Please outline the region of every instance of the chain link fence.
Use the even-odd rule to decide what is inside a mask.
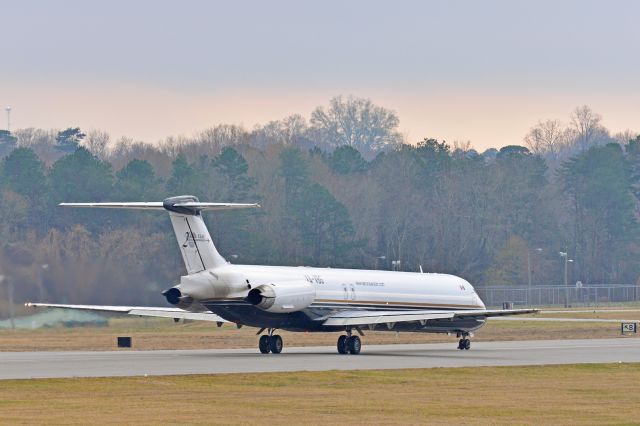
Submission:
[[[514,307],[533,306],[561,306],[565,307],[578,306],[599,306],[640,301],[640,286],[620,284],[592,284],[578,287],[574,286],[540,285],[528,287],[524,286],[479,286],[475,288],[477,292],[487,307],[502,307],[504,303],[512,303]]]

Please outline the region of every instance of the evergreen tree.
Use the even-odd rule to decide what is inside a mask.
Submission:
[[[201,196],[204,190],[203,179],[204,179],[203,170],[197,170],[193,165],[189,163],[185,154],[181,152],[172,163],[172,171],[166,185],[168,193],[172,196],[183,195],[190,195]]]
[[[282,150],[279,156],[280,160],[280,167],[279,172],[284,181],[285,208],[288,212],[300,193],[308,184],[310,179],[309,162],[302,152],[296,148],[287,147]]]
[[[16,147],[17,143],[17,138],[11,134],[11,132],[7,130],[0,130],[0,156],[4,156],[8,154]]]
[[[256,249],[256,243],[259,239],[257,230],[249,231],[250,220],[260,213],[252,209],[243,211],[221,212],[207,219],[211,226],[221,247],[225,247],[225,252],[238,256],[242,256],[242,261],[253,260]],[[257,202],[258,198],[254,191],[256,180],[248,176],[249,166],[244,157],[235,149],[231,147],[226,147],[211,162],[212,168],[219,173],[221,180],[217,182],[217,186],[221,186],[220,196],[227,202]]]
[[[33,203],[40,202],[40,198],[46,191],[45,185],[46,179],[44,173],[44,165],[32,149],[23,147],[14,149],[2,162],[2,181],[5,186],[13,191],[26,197]]]
[[[107,162],[100,160],[84,148],[80,147],[72,154],[63,157],[54,163],[49,174],[53,199],[57,202],[68,201],[85,202],[108,200],[111,194],[113,179],[111,165]]]
[[[48,210],[53,216],[54,222],[62,226],[69,226],[75,223],[83,223],[92,231],[104,227],[103,223],[108,223],[114,212],[100,211],[88,212],[81,209],[62,209],[56,206],[59,202],[91,202],[107,200],[111,199],[113,180],[111,165],[107,162],[100,160],[84,148],[80,147],[72,154],[64,156],[54,163],[48,176],[51,189],[50,198],[52,202]]]
[[[639,269],[636,263],[632,269],[621,270],[620,265],[628,262],[633,255],[629,245],[637,241],[639,228],[637,219],[634,213],[635,201],[632,194],[633,178],[631,167],[619,144],[611,143],[604,146],[593,147],[562,164],[560,171],[566,193],[570,196],[572,218],[574,225],[574,257],[580,279],[584,282],[618,282],[623,279],[632,280]]]
[[[227,191],[224,191],[228,194],[227,201],[249,201],[248,198],[256,183],[254,179],[248,176],[248,171],[249,167],[245,158],[232,147],[225,147],[219,155],[212,160],[212,167],[220,173],[226,180]]]
[[[305,250],[305,255],[307,262],[319,265],[348,265],[353,257],[352,251],[363,243],[355,240],[355,232],[348,212],[345,206],[336,200],[326,188],[316,182],[307,186],[301,191],[300,196],[296,199],[294,211],[298,229],[301,235]]]
[[[76,151],[80,145],[80,142],[84,139],[86,135],[79,130],[81,129],[77,127],[75,128],[68,128],[62,131],[58,132],[56,139],[56,149],[62,152],[67,153],[72,153]]]
[[[328,157],[327,161],[329,166],[334,173],[345,175],[355,173],[362,173],[366,171],[367,167],[367,163],[362,156],[359,151],[347,145],[336,148]]]
[[[160,179],[156,177],[153,167],[149,162],[145,160],[133,159],[124,167],[116,173],[116,180],[114,188],[114,196],[119,199],[124,200],[154,201],[160,199],[163,195],[160,186]]]

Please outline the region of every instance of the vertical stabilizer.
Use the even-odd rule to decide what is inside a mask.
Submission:
[[[199,209],[190,205],[196,206],[200,201],[194,196],[179,196],[165,199],[163,203],[164,208],[169,211],[171,221],[185,265],[188,274],[199,272],[204,270],[221,266],[227,263],[225,259],[219,254],[214,244],[202,217]]]
[[[218,252],[212,241],[210,235],[200,214],[187,215],[170,212],[170,218],[188,274],[195,273],[207,269],[213,268],[224,265],[226,261]]]

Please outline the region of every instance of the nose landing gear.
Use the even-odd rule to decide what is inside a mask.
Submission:
[[[461,350],[469,350],[471,346],[471,343],[469,339],[468,338],[464,338],[459,340],[458,349]]]
[[[469,333],[458,333],[458,337],[462,337],[459,341],[457,349],[462,350],[469,350],[471,346],[471,342],[469,338],[468,339]]]

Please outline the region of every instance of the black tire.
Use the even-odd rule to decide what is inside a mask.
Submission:
[[[458,348],[456,349],[463,350],[464,350],[465,345],[464,340],[465,339],[460,339],[459,341]]]
[[[337,345],[337,349],[339,354],[347,354],[348,352],[347,341],[348,339],[346,335],[342,335],[338,337]]]
[[[469,339],[465,339],[464,345],[464,349],[467,350],[469,350],[471,346],[471,341]]]
[[[361,349],[361,341],[359,337],[357,336],[352,336],[347,339],[347,343],[348,349],[350,354],[355,355],[359,354]]]
[[[270,337],[267,335],[262,335],[259,340],[259,349],[261,353],[265,354],[270,352]]]
[[[277,354],[281,353],[283,346],[283,341],[280,335],[274,335],[272,337],[271,335],[269,347],[271,351],[273,354]]]

